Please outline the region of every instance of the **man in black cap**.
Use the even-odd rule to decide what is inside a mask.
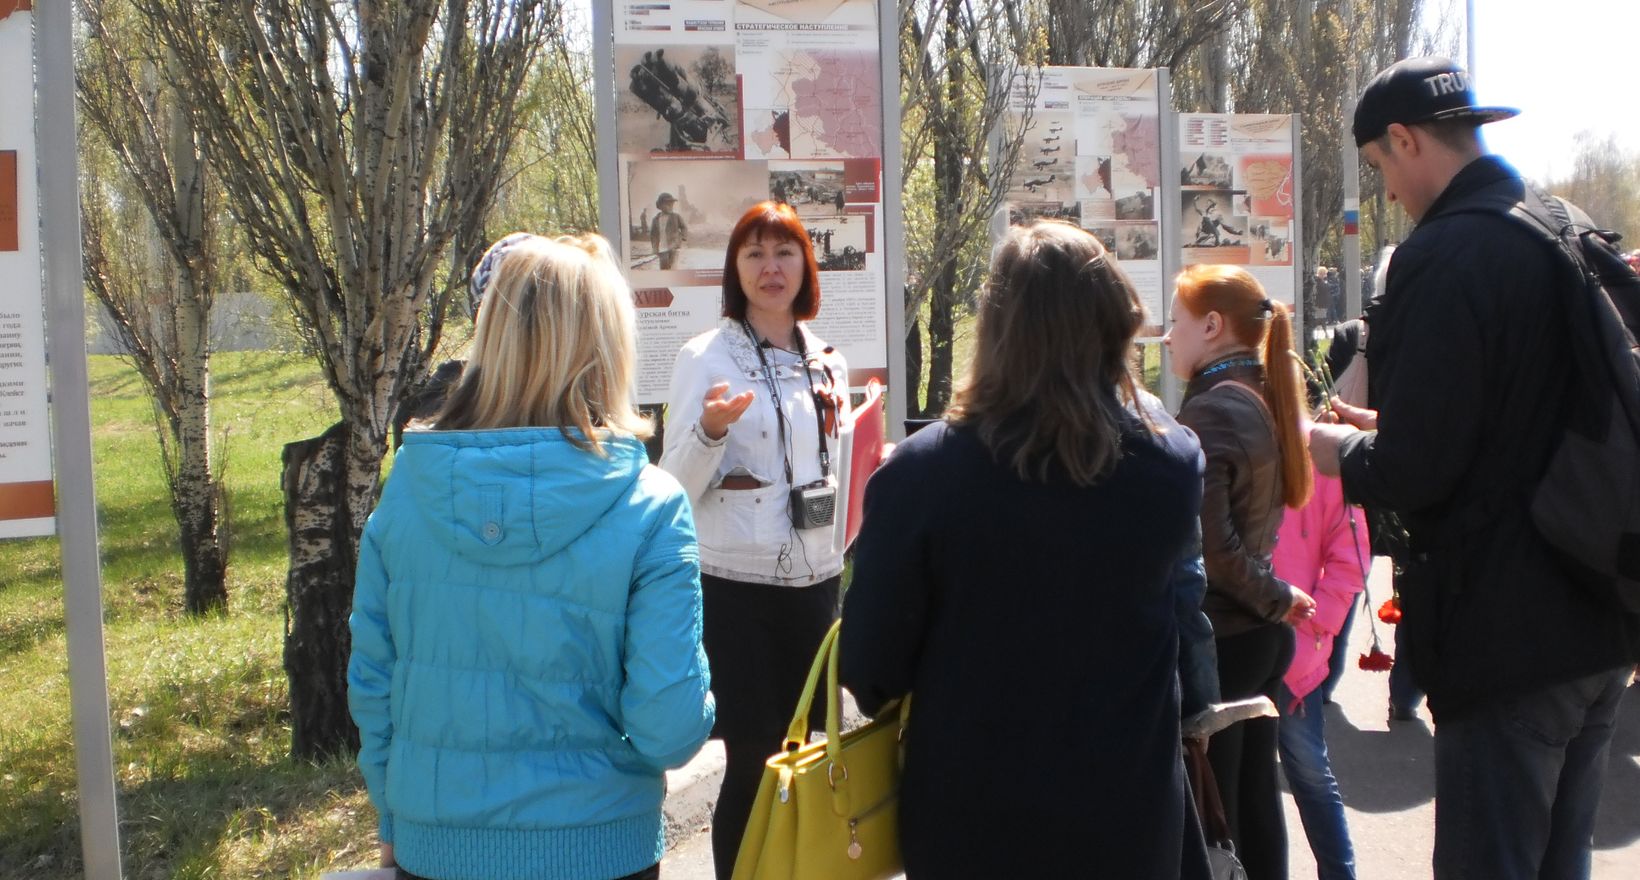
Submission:
[[[1342,409],[1359,428],[1322,424],[1311,433],[1311,450],[1321,471],[1340,474],[1351,501],[1398,512],[1412,546],[1400,579],[1404,661],[1427,696],[1436,727],[1436,878],[1588,878],[1593,825],[1617,709],[1640,638],[1640,620],[1596,599],[1571,582],[1531,523],[1527,501],[1560,433],[1560,412],[1573,379],[1570,334],[1562,314],[1569,289],[1569,263],[1494,206],[1518,201],[1527,190],[1516,170],[1484,149],[1478,126],[1515,115],[1513,109],[1477,106],[1467,72],[1447,58],[1417,58],[1396,63],[1376,76],[1360,98],[1353,131],[1364,160],[1382,173],[1386,195],[1403,206],[1417,226],[1394,256],[1381,298],[1368,310],[1369,410]]]

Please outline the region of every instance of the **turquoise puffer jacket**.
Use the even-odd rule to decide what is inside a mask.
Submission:
[[[657,863],[663,850],[664,769],[684,764],[706,740],[715,716],[701,634],[698,552],[689,504],[678,482],[646,461],[643,445],[631,438],[605,441],[608,459],[575,447],[554,428],[408,433],[361,543],[353,612],[348,701],[361,735],[360,765],[382,829],[402,868],[441,880],[608,879]]]

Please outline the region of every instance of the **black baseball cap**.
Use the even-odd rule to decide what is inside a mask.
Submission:
[[[1399,61],[1382,71],[1368,84],[1357,105],[1353,122],[1353,133],[1358,148],[1382,136],[1390,125],[1396,123],[1405,125],[1449,119],[1469,119],[1477,126],[1517,116],[1516,108],[1476,106],[1472,80],[1464,68],[1451,59],[1437,56],[1426,56]]]

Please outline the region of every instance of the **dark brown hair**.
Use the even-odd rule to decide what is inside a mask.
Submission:
[[[1265,369],[1264,398],[1275,422],[1283,476],[1283,503],[1297,509],[1307,503],[1314,485],[1306,438],[1301,434],[1300,421],[1306,411],[1289,313],[1283,302],[1270,300],[1260,283],[1246,270],[1230,265],[1196,265],[1185,268],[1176,278],[1176,294],[1179,303],[1198,319],[1217,311],[1235,341],[1258,352]]]
[[[766,241],[772,243],[794,241],[800,246],[805,264],[803,282],[791,306],[793,315],[797,320],[812,320],[820,307],[819,272],[811,241],[802,220],[789,204],[770,200],[759,203],[747,211],[735,225],[727,247],[722,286],[722,316],[741,321],[746,317],[747,299],[739,277],[737,259],[740,249],[749,241]]]
[[[1021,479],[1046,482],[1054,465],[1062,467],[1073,485],[1091,486],[1112,471],[1120,457],[1124,401],[1137,402],[1131,363],[1132,341],[1145,316],[1133,285],[1092,234],[1064,222],[1039,221],[1011,229],[995,250],[988,280],[980,296],[977,340],[972,363],[946,415],[952,423],[975,425],[982,442],[1000,459],[1006,458]]]

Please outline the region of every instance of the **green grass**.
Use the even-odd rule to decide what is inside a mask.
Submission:
[[[351,760],[318,765],[289,760],[288,685],[281,665],[285,542],[279,475],[282,444],[317,434],[335,420],[335,404],[312,362],[295,355],[235,352],[215,358],[215,418],[229,494],[232,546],[228,614],[192,621],[181,615],[182,574],[147,391],[130,368],[114,358],[92,358],[90,374],[111,716],[125,873],[129,878],[310,878],[322,871],[373,864],[375,818]],[[58,548],[55,538],[0,542],[0,775],[0,876],[50,879],[82,875]]]

